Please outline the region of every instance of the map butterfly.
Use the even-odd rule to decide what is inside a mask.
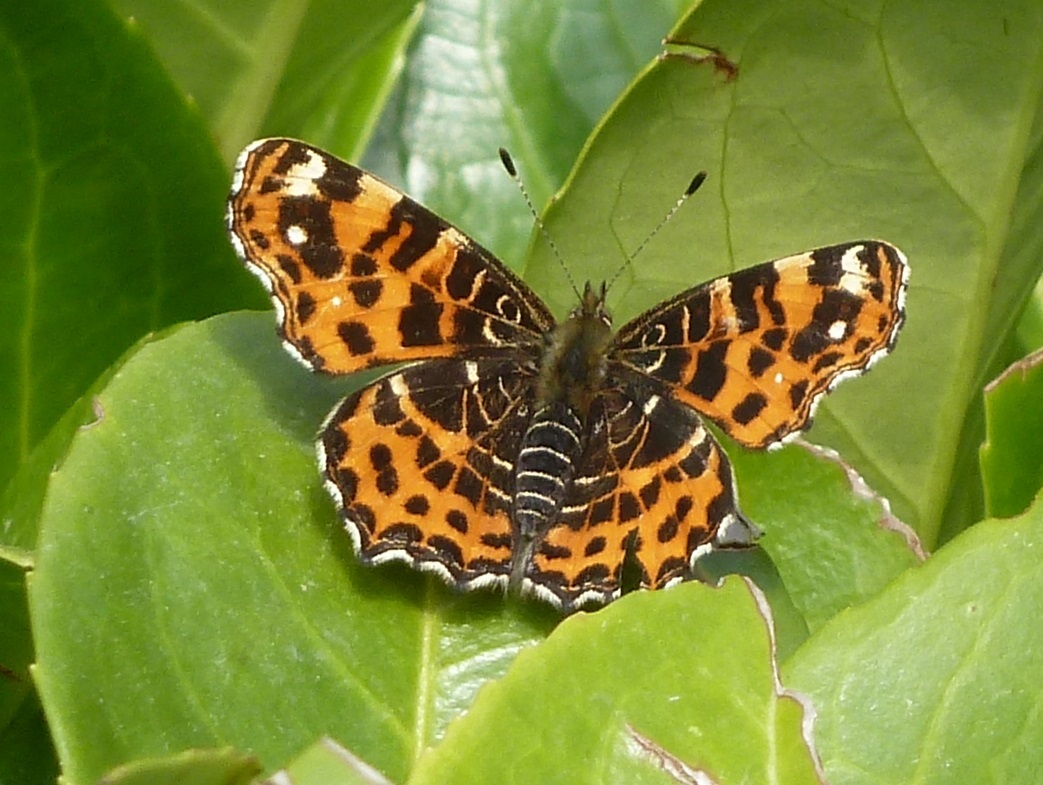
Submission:
[[[901,251],[884,241],[866,240],[833,245],[751,267],[686,290],[613,331],[604,303],[605,286],[587,285],[574,311],[560,324],[537,295],[493,255],[442,219],[374,176],[303,142],[268,138],[247,146],[238,161],[227,213],[230,237],[240,257],[272,294],[280,333],[289,351],[313,371],[343,375],[376,366],[404,364],[340,402],[322,426],[317,449],[324,478],[363,562],[404,561],[466,589],[497,585],[536,595],[566,611],[619,596],[624,570],[634,569],[639,586],[657,590],[690,577],[699,558],[715,549],[750,546],[760,532],[739,510],[731,464],[701,416],[747,448],[772,448],[808,426],[818,399],[844,378],[862,373],[893,347],[902,323],[908,267]]]

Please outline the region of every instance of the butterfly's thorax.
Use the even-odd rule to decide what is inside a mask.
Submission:
[[[612,338],[611,321],[603,306],[603,294],[598,296],[588,282],[580,305],[549,334],[541,362],[537,395],[537,409],[556,401],[565,401],[585,421],[592,399],[597,393],[605,377],[608,349]]]
[[[604,286],[598,295],[588,282],[580,304],[569,317],[549,334],[541,362],[534,413],[523,436],[515,470],[515,488],[512,522],[517,553],[513,581],[521,580],[520,570],[527,564],[543,533],[557,522],[559,511],[587,443],[591,404],[598,394],[606,376],[607,354],[612,338],[610,319],[603,308]]]

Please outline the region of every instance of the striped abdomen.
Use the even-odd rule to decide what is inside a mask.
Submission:
[[[516,557],[521,555],[526,563],[534,544],[557,519],[560,508],[575,471],[575,466],[581,454],[581,421],[574,411],[564,401],[553,401],[535,413],[522,439],[521,447],[515,467],[515,489],[512,519],[517,540]]]

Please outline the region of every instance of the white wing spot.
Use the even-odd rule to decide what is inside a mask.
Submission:
[[[861,275],[863,271],[861,262],[857,256],[866,248],[862,245],[856,245],[851,247],[845,252],[841,258],[841,268],[846,272]]]
[[[387,379],[393,394],[397,397],[402,397],[408,394],[408,387],[405,382],[403,376],[400,374]]]
[[[302,226],[295,224],[287,227],[285,234],[286,240],[292,245],[299,246],[307,242],[308,238],[308,233]]]
[[[658,395],[653,395],[643,404],[643,410],[646,416],[650,416],[657,406],[660,399]]]
[[[858,245],[848,249],[841,258],[840,266],[843,271],[838,284],[840,288],[858,296],[863,296],[865,289],[865,278],[866,274],[858,255],[864,250],[864,246]]]
[[[832,323],[828,329],[828,334],[831,340],[835,342],[839,342],[844,338],[847,331],[847,323],[839,320]]]
[[[292,166],[287,173],[285,183],[285,194],[291,196],[313,196],[319,194],[315,182],[326,174],[327,168],[325,162],[315,151],[307,151],[308,161]]]

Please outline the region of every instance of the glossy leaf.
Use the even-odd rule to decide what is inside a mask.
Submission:
[[[543,205],[560,186],[594,125],[633,77],[654,58],[664,33],[688,5],[687,0],[655,0],[635,5],[624,0],[581,0],[534,4],[526,0],[427,2],[403,76],[364,164],[387,177],[425,205],[446,216],[517,269],[522,263],[533,220],[515,185],[504,172],[496,152],[501,146],[509,149],[535,205]]]
[[[319,481],[311,446],[313,430],[346,386],[308,374],[284,353],[272,334],[270,315],[232,315],[183,329],[138,351],[97,397],[100,420],[78,433],[71,452],[52,480],[31,597],[38,656],[37,677],[69,778],[83,782],[122,762],[225,742],[256,752],[267,767],[283,764],[312,739],[327,733],[394,780],[408,772],[415,754],[441,740],[447,724],[471,705],[478,687],[503,673],[519,650],[539,640],[559,620],[553,609],[489,594],[460,597],[402,567],[365,568],[358,564]],[[121,658],[112,658],[106,642],[115,625],[121,630]],[[674,623],[649,607],[641,615],[666,629]],[[102,717],[93,710],[101,699],[107,708]],[[128,669],[148,678],[126,680]]]
[[[298,137],[352,157],[361,153],[402,63],[402,52],[415,26],[413,0],[391,0],[376,4],[363,0],[315,2],[266,2],[197,0],[174,4],[160,0],[119,0],[115,4],[123,14],[139,23],[184,93],[197,101],[222,149],[222,156],[229,165],[241,147],[254,138],[271,134]]]

